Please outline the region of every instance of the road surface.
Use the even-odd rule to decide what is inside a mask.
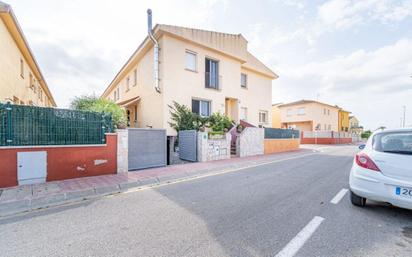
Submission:
[[[384,204],[369,202],[366,208],[353,207],[349,202],[348,185],[348,175],[354,155],[357,150],[356,146],[332,146],[314,154],[298,156],[288,160],[203,178],[162,186],[156,188],[121,194],[73,205],[53,208],[7,218],[0,220],[0,256],[96,256],[100,257],[111,256],[166,256],[303,256],[412,256],[412,211],[397,208]]]

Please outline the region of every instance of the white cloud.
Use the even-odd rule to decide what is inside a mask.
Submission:
[[[412,15],[412,0],[397,1],[389,0],[364,0],[360,1],[354,0],[329,0],[318,8],[318,16],[320,21],[329,26],[331,26],[337,29],[345,29],[350,28],[356,25],[372,22],[380,22],[385,23],[391,21],[400,21]]]
[[[321,100],[334,104],[338,104],[360,116],[362,121],[372,128],[382,125],[389,127],[394,127],[398,125],[399,117],[393,116],[403,104],[408,104],[412,98],[412,63],[412,37],[399,40],[394,44],[382,47],[373,51],[357,50],[348,55],[338,57],[322,62],[312,62],[300,67],[286,67],[280,70],[281,80],[283,75],[284,81],[279,81],[278,89],[285,98],[291,100],[298,100],[295,98],[316,98],[318,92],[321,96]],[[281,88],[286,84],[288,85],[287,90]]]

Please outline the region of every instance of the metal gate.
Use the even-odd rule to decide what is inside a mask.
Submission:
[[[128,160],[129,170],[135,170],[162,166],[166,166],[167,157],[166,148],[166,130],[162,129],[147,129],[129,128],[128,131]]]
[[[179,144],[179,158],[185,160],[196,162],[197,160],[197,134],[196,130],[185,130],[183,131],[179,131],[179,136],[178,140]]]

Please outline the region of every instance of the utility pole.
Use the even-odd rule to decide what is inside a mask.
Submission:
[[[405,128],[406,126],[406,106],[403,106],[404,110],[403,124]]]

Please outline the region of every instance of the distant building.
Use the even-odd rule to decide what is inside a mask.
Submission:
[[[128,123],[130,127],[144,128],[149,127],[167,129],[167,136],[173,136],[177,133],[170,127],[170,110],[168,106],[175,102],[188,106],[194,112],[204,116],[208,116],[215,112],[224,114],[236,122],[243,120],[256,126],[260,125],[269,127],[271,123],[272,80],[276,79],[278,76],[247,50],[247,40],[240,34],[231,34],[167,25],[157,24],[153,30],[153,36],[160,46],[158,87],[153,75],[154,71],[154,44],[148,36],[124,65],[104,92],[101,97],[113,101],[126,109],[128,117]]]
[[[349,116],[351,112],[340,109],[339,112],[339,118],[338,123],[339,123],[338,127],[338,131],[347,132],[349,131],[350,124],[349,120]]]
[[[56,106],[56,104],[31,50],[27,42],[10,5],[4,3],[0,1],[0,103],[10,102],[15,104],[41,106]]]
[[[348,112],[343,110],[338,106],[331,105],[317,101],[311,100],[302,100],[294,102],[275,106],[280,110],[279,115],[282,128],[291,128],[303,131],[345,131],[345,128],[349,128]]]
[[[349,119],[349,132],[355,134],[359,135],[363,133],[363,127],[359,125],[359,120],[354,116],[350,116]]]

